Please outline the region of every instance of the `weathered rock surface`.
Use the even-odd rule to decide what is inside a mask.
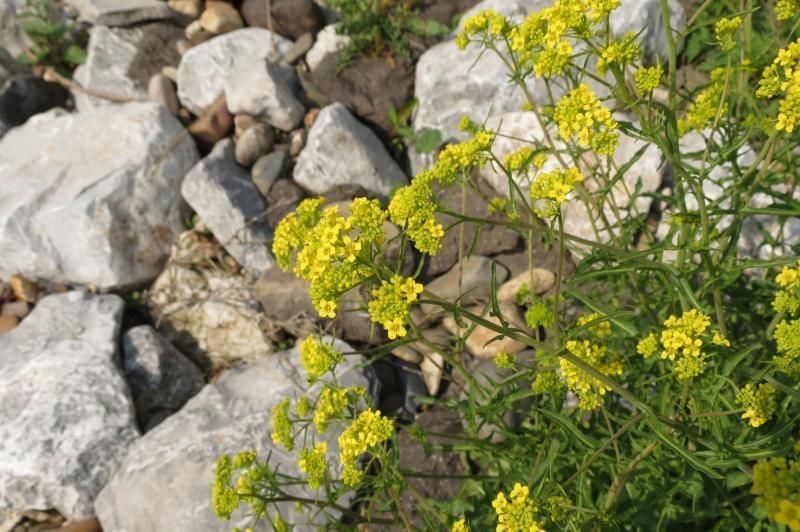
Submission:
[[[230,139],[218,143],[209,155],[197,164],[186,176],[181,187],[182,196],[211,230],[217,239],[238,262],[253,275],[260,275],[274,262],[269,250],[272,236],[264,218],[266,206],[258,191],[253,184],[247,171],[237,164],[234,158],[234,144]]]
[[[251,167],[259,157],[265,156],[273,147],[274,143],[274,133],[268,124],[259,123],[249,128],[236,140],[235,149],[235,159],[238,164],[244,167]]]
[[[224,92],[225,85],[234,67],[234,57],[237,64],[251,62],[255,64],[265,60],[278,63],[292,46],[292,42],[263,28],[244,28],[214,38],[192,48],[183,55],[178,70],[178,96],[183,106],[196,115],[199,115]]]
[[[276,265],[263,273],[255,285],[255,293],[260,302],[263,309],[265,318],[270,321],[273,326],[279,327],[296,336],[306,336],[314,332],[320,319],[311,302],[308,283],[290,271],[285,273]]]
[[[293,88],[297,84],[292,70],[287,73],[286,68],[266,61],[237,62],[225,82],[225,94],[229,109],[234,114],[242,113],[259,118],[267,123],[284,131],[290,131],[302,123],[305,112],[305,108],[295,96]]]
[[[153,23],[140,26],[127,28],[111,28],[99,25],[91,27],[86,62],[76,70],[75,79],[82,87],[110,94],[119,97],[145,101],[148,97],[148,84],[151,76],[160,73],[164,66],[176,65],[181,58],[175,48],[175,43],[181,36],[181,31],[178,27],[163,23]],[[74,94],[77,110],[82,111],[95,107],[114,104],[110,100],[75,91]]]
[[[7,131],[13,127],[21,125],[33,116],[56,107],[63,107],[66,103],[69,93],[59,85],[47,82],[37,77],[27,74],[18,74],[7,80],[0,89],[0,138]]]
[[[380,141],[367,127],[357,121],[343,105],[338,103],[323,108],[310,131],[307,144],[298,159],[294,172],[294,179],[301,186],[313,194],[324,194],[340,186],[353,185],[360,186],[370,193],[380,196],[387,197],[395,187],[402,186],[407,182],[406,177],[389,155]]]
[[[28,42],[25,35],[20,26],[17,14],[25,9],[26,5],[26,0],[3,0],[0,4],[0,54],[4,51],[11,57],[17,57],[24,52]],[[5,63],[5,61],[0,61],[0,63]]]
[[[243,15],[248,25],[265,28],[269,26],[266,6],[271,5],[271,15],[273,27],[277,33],[291,40],[296,40],[304,34],[309,33],[314,34],[318,32],[324,23],[322,11],[318,5],[312,0],[273,0],[270,5],[261,0],[244,0],[241,9]]]
[[[306,63],[311,71],[316,70],[323,61],[330,55],[336,55],[350,44],[350,36],[337,33],[338,24],[332,24],[324,27],[317,35],[316,40],[312,47],[305,56]]]
[[[114,295],[92,296],[77,291],[43,298],[29,316],[14,330],[0,338],[0,507],[21,510],[32,508],[55,508],[69,519],[93,516],[93,500],[121,463],[131,445],[138,437],[132,404],[127,387],[118,366],[117,340],[124,303],[122,299]]]
[[[662,63],[668,58],[668,50],[664,33],[664,28],[660,4],[659,0],[621,0],[621,5],[611,13],[609,22],[612,31],[616,37],[620,38],[627,32],[641,33],[639,39],[646,56],[655,62],[658,58]],[[686,24],[686,14],[679,0],[667,0],[670,14],[670,25],[675,33],[682,31]]]
[[[182,203],[180,199],[180,181],[198,158],[191,138],[178,138],[184,132],[181,124],[163,108],[153,103],[135,103],[116,107],[103,107],[77,114],[53,111],[37,116],[7,134],[0,142],[0,179],[5,189],[15,193],[0,196],[0,277],[18,272],[29,277],[91,285],[104,289],[134,285],[153,279],[161,269],[168,255],[171,242],[182,229]]]
[[[223,252],[220,245],[210,236],[194,231],[187,231],[180,235],[173,247],[170,261],[162,274],[157,278],[149,292],[147,300],[157,320],[156,325],[160,333],[202,369],[211,373],[243,361],[253,361],[272,352],[272,347],[261,326],[261,310],[253,289],[254,280],[249,276],[236,273],[235,261]]]
[[[280,178],[284,177],[287,172],[289,164],[288,158],[285,152],[281,151],[276,151],[260,157],[254,164],[251,170],[251,177],[254,184],[264,198],[267,198],[273,183]]]
[[[183,530],[228,531],[234,526],[246,526],[247,519],[242,509],[235,513],[231,522],[224,522],[216,518],[211,506],[210,488],[215,462],[221,454],[253,449],[264,459],[271,453],[271,465],[286,473],[297,474],[296,455],[299,451],[288,453],[270,440],[271,422],[267,414],[281,398],[312,394],[320,385],[309,390],[305,373],[300,364],[298,347],[266,357],[252,365],[238,367],[226,372],[214,384],[209,384],[179,412],[142,437],[131,449],[123,465],[99,496],[96,503],[97,514],[104,529],[120,532],[147,532],[155,530]],[[357,365],[361,361],[356,357],[347,357],[347,362],[336,371],[341,385],[359,385],[369,389],[369,382]],[[299,519],[305,524],[307,517],[294,514],[294,502],[278,503],[280,514],[291,523]],[[338,463],[337,430],[332,427],[327,438],[332,463]],[[314,497],[314,493],[301,486],[289,489],[299,496]],[[336,340],[336,346],[343,351],[352,350],[345,343]],[[296,530],[317,530],[313,524],[299,526]]]
[[[270,188],[267,197],[267,221],[270,228],[274,229],[285,215],[294,210],[306,196],[303,190],[291,179],[277,179]]]
[[[188,400],[199,392],[206,382],[198,368],[161,336],[151,326],[143,325],[130,329],[122,336],[123,366],[125,377],[130,387],[140,426],[147,432],[166,418],[179,410]]]
[[[95,24],[109,26],[124,26],[150,20],[158,20],[172,18],[175,14],[165,1],[153,0],[66,0],[66,3],[77,9],[80,19]]]

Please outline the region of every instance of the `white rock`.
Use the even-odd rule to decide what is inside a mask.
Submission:
[[[256,277],[267,270],[274,262],[269,249],[272,237],[265,219],[266,204],[253,183],[248,172],[236,163],[234,156],[235,146],[229,138],[217,143],[211,153],[198,163],[186,176],[181,188],[181,194],[229,253],[247,270]]]
[[[259,28],[244,28],[214,38],[190,49],[183,55],[178,70],[178,95],[182,105],[198,116],[224,92],[225,84],[233,68],[235,59],[237,63],[250,61],[254,65],[265,59],[275,63],[279,62],[291,47],[292,42],[265,29]]]
[[[618,39],[628,32],[632,32],[640,35],[639,40],[646,56],[652,61],[660,60],[662,64],[668,59],[668,53],[660,4],[660,0],[621,0],[621,5],[611,13],[609,22],[612,32]],[[670,14],[670,24],[675,35],[683,30],[686,24],[686,14],[679,0],[667,0]]]
[[[110,26],[123,26],[145,21],[172,18],[175,14],[166,2],[157,0],[65,0],[67,4],[78,10],[80,20],[86,21],[94,24]]]
[[[182,215],[185,211],[180,198],[180,181],[197,160],[196,148],[178,121],[165,109],[153,103],[135,103],[102,108],[71,115],[58,110],[36,116],[8,133],[0,142],[0,179],[4,192],[0,197],[0,278],[16,272],[28,277],[91,285],[104,289],[133,285],[151,280],[161,271],[173,240],[183,228]]]
[[[306,146],[300,154],[294,172],[294,179],[301,186],[313,194],[323,194],[339,186],[346,185],[356,185],[375,195],[387,197],[395,187],[406,184],[406,177],[391,157],[375,134],[353,116],[343,104],[335,103],[322,109],[309,134]]]
[[[328,55],[335,54],[346,48],[350,42],[350,37],[346,35],[342,35],[337,33],[338,24],[332,24],[325,27],[317,34],[316,39],[312,47],[307,53],[305,57],[305,61],[311,71],[314,71]]]
[[[224,373],[215,383],[209,384],[179,412],[145,435],[133,446],[119,471],[97,498],[96,510],[103,529],[117,532],[184,531],[229,531],[233,526],[245,527],[249,521],[241,508],[228,523],[215,518],[211,505],[210,489],[216,460],[224,453],[234,454],[243,450],[256,450],[263,460],[271,452],[270,464],[285,473],[298,474],[296,461],[300,448],[290,454],[271,441],[271,408],[283,398],[318,393],[319,384],[309,390],[305,373],[299,363],[299,350],[295,348],[263,359],[251,366],[241,366]],[[369,389],[369,383],[357,365],[364,360],[350,356],[337,372],[341,385],[359,385]],[[278,502],[278,511],[287,521],[301,523],[295,530],[318,530],[322,516],[315,519],[294,513],[294,502]],[[332,426],[327,437],[331,464],[338,463],[337,428]],[[287,488],[298,496],[314,497],[315,493],[301,486]],[[336,346],[343,351],[352,350],[347,344],[337,341]],[[346,506],[350,497],[346,495],[338,502]]]
[[[93,516],[93,500],[121,463],[131,445],[139,436],[127,387],[118,367],[117,339],[124,305],[123,300],[115,295],[93,296],[78,292],[46,296],[18,327],[0,338],[0,508],[23,510],[33,508],[54,508],[69,519]]]
[[[200,370],[160,335],[150,325],[140,325],[129,330],[122,336],[123,364],[126,379],[130,387],[139,420],[144,430],[149,430],[182,407],[190,398],[198,393],[205,383]]]
[[[91,28],[86,61],[76,72],[75,79],[82,87],[138,100],[146,100],[148,96],[147,86],[141,86],[127,74],[135,57],[144,33],[141,28],[114,28],[98,25]],[[107,99],[90,96],[80,91],[73,91],[76,107],[80,112],[99,106],[111,105],[115,103]]]
[[[293,87],[296,83],[294,72],[290,70],[288,76],[285,68],[267,61],[237,61],[225,81],[225,94],[228,108],[232,114],[245,114],[257,117],[271,125],[285,131],[291,131],[301,124],[305,113],[305,108],[295,96]]]

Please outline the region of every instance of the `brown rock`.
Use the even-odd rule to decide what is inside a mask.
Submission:
[[[356,115],[378,127],[386,137],[391,136],[393,130],[389,115],[390,108],[400,108],[413,96],[414,78],[414,65],[403,58],[395,60],[392,65],[383,58],[363,57],[355,59],[339,72],[338,57],[334,54],[325,58],[314,71],[301,74],[301,80],[308,96],[321,107],[336,102],[341,102]]]
[[[227,107],[224,95],[220,95],[209,107],[204,114],[189,126],[188,131],[195,139],[209,146],[213,146],[218,141],[223,138],[229,133],[233,126],[233,117]]]
[[[200,23],[203,29],[211,34],[218,35],[242,28],[244,24],[239,13],[234,6],[226,2],[207,0],[206,7],[200,18]]]
[[[89,519],[73,522],[59,529],[63,532],[103,532],[99,522],[96,518]]]
[[[185,16],[195,19],[199,17],[203,9],[203,0],[168,0],[169,7]]]
[[[9,280],[9,284],[14,295],[17,300],[21,300],[30,303],[36,303],[39,296],[39,288],[36,283],[18,274],[12,274]]]
[[[272,0],[271,4],[272,26],[277,33],[294,41],[306,33],[316,34],[324,24],[323,13],[319,6],[312,0]],[[269,28],[267,13],[267,2],[263,0],[244,0],[241,7],[241,12],[248,25]]]
[[[267,124],[259,123],[247,129],[236,142],[235,149],[235,158],[238,164],[242,166],[249,167],[260,157],[269,153],[273,146],[274,142],[274,135],[272,130]]]
[[[264,310],[264,315],[273,322],[290,322],[301,319],[317,321],[318,316],[313,306],[308,292],[309,288],[307,283],[291,271],[285,273],[276,265],[263,273],[256,283],[255,288],[256,296]]]
[[[555,285],[555,274],[548,270],[534,268],[531,275],[530,271],[521,273],[510,280],[502,284],[497,291],[497,296],[498,302],[507,303],[514,303],[516,299],[516,295],[522,286],[526,285],[531,292],[537,295],[540,295],[546,292]]]
[[[19,318],[17,316],[10,314],[2,314],[0,317],[0,335],[5,334],[15,328],[19,322]]]
[[[296,158],[299,154],[305,146],[307,140],[308,134],[307,129],[300,128],[290,133],[289,150],[289,155]]]
[[[311,128],[316,121],[316,120],[319,115],[320,111],[320,107],[315,107],[310,109],[309,109],[304,117],[303,123],[306,128]]]
[[[475,255],[464,259],[461,269],[458,265],[453,266],[450,271],[425,285],[426,290],[450,302],[454,301],[461,296],[465,296],[460,299],[460,305],[467,305],[478,301],[487,300],[491,292],[491,284],[492,260],[486,257]],[[508,273],[503,266],[495,264],[495,278],[497,287],[506,280]],[[430,314],[440,311],[440,307],[432,304],[423,304],[422,309],[425,314]]]
[[[424,357],[418,352],[407,344],[406,345],[402,345],[395,348],[391,351],[392,355],[400,359],[413,364],[418,364],[422,361]]]
[[[439,390],[442,378],[444,365],[444,357],[439,353],[434,351],[424,357],[423,361],[420,364],[420,369],[422,373],[423,380],[430,395],[436,395]]]
[[[30,308],[28,303],[25,301],[15,301],[13,302],[7,302],[2,305],[2,311],[0,311],[0,314],[5,315],[11,315],[15,316],[20,319],[24,318],[28,313]]]
[[[239,138],[247,129],[259,123],[258,119],[250,115],[240,113],[240,114],[235,115],[234,120],[235,130],[235,138]]]

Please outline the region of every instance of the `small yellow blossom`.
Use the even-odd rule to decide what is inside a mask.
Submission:
[[[311,489],[318,489],[324,483],[328,470],[327,445],[324,441],[316,444],[312,450],[306,449],[302,449],[298,463],[298,469],[307,475],[307,480],[308,484]]]
[[[274,443],[282,445],[288,451],[292,451],[294,447],[293,426],[289,418],[290,400],[285,397],[281,402],[274,406],[272,410],[272,422],[273,424],[272,439]]]
[[[557,169],[550,172],[540,174],[530,187],[530,196],[533,203],[540,202],[534,209],[537,215],[543,218],[548,218],[558,214],[561,204],[567,200],[567,196],[574,188],[575,184],[583,181],[584,177],[578,168],[572,166],[566,170],[562,169]]]
[[[334,369],[335,366],[344,360],[342,353],[331,345],[324,344],[314,336],[310,336],[300,344],[300,350],[301,362],[308,375],[309,382],[313,384],[324,374]]]
[[[516,355],[508,353],[504,351],[499,351],[495,358],[495,363],[498,367],[502,368],[506,368],[513,369],[516,363]]]
[[[611,116],[609,109],[600,102],[588,85],[582,83],[578,87],[567,94],[558,102],[554,114],[561,138],[568,140],[576,136],[579,144],[590,148],[599,155],[612,156],[618,144],[617,122]]]
[[[579,398],[578,406],[585,410],[592,410],[601,406],[604,401],[604,395],[611,389],[598,379],[589,374],[564,358],[559,359],[561,373],[565,380],[567,385]],[[587,340],[581,341],[570,340],[565,344],[568,352],[592,366],[603,374],[609,376],[621,375],[623,371],[622,363],[609,355],[605,346],[593,344]]]
[[[470,529],[464,518],[462,518],[454,522],[451,528],[451,532],[470,532]]]
[[[798,519],[798,513],[800,509],[800,459],[789,457],[774,457],[757,462],[753,468],[753,481],[752,492],[756,497],[756,502],[766,509],[768,516],[779,524],[783,524],[793,531],[800,531],[800,523]]]
[[[787,20],[793,17],[800,9],[800,1],[796,0],[777,0],[775,7],[776,16],[779,21]]]
[[[341,416],[347,406],[365,395],[365,390],[360,387],[341,388],[329,386],[325,386],[319,396],[314,413],[313,422],[317,430],[320,434],[324,433],[327,429],[329,421],[334,418]]]
[[[778,354],[773,359],[779,370],[792,378],[796,378],[800,377],[800,320],[782,320],[777,326],[774,333]]]
[[[622,69],[638,60],[641,55],[641,48],[638,43],[636,34],[633,32],[627,32],[621,40],[612,42],[600,50],[600,57],[597,64],[597,69],[603,75],[611,64],[616,65]]]
[[[637,91],[641,94],[647,94],[651,92],[659,86],[663,75],[663,69],[660,64],[653,67],[648,67],[640,66],[636,71],[634,75],[634,81]]]
[[[774,386],[768,383],[761,383],[757,389],[752,384],[748,384],[737,393],[736,400],[739,405],[745,408],[745,412],[742,416],[752,427],[758,427],[769,421],[774,414],[777,407],[777,403],[775,398],[776,390]]]
[[[712,344],[725,347],[730,347],[730,341],[724,336],[720,332],[715,332],[712,339]]]
[[[539,371],[531,385],[532,391],[536,394],[543,394],[547,393],[554,394],[560,394],[563,390],[563,383],[560,377],[553,371]]]
[[[371,321],[382,324],[391,339],[405,336],[407,332],[404,326],[408,317],[411,304],[415,302],[418,296],[423,290],[423,286],[412,279],[396,275],[389,281],[382,281],[379,288],[372,290],[373,299],[368,304],[368,309]]]
[[[540,523],[536,518],[538,508],[529,496],[529,488],[517,482],[507,498],[502,491],[498,493],[492,504],[498,517],[497,532],[544,532]]]
[[[679,133],[682,135],[692,130],[703,130],[718,124],[720,118],[728,112],[728,102],[722,99],[725,93],[727,70],[722,67],[712,70],[709,86],[698,94],[688,108],[685,119],[678,121]]]
[[[577,322],[578,327],[583,327],[592,322],[596,322],[588,329],[591,333],[601,338],[611,336],[612,333],[611,322],[608,320],[597,321],[602,318],[602,315],[598,313],[594,313],[580,317]]]
[[[359,470],[357,462],[360,455],[374,449],[382,443],[390,439],[394,433],[394,425],[391,419],[381,415],[380,411],[368,409],[359,414],[357,418],[343,431],[338,440],[340,451],[340,462],[344,468],[343,475],[343,482],[348,486],[355,487],[363,477],[363,473]]]
[[[720,18],[715,24],[714,29],[715,27],[716,42],[721,49],[728,51],[734,48],[736,43],[734,38],[736,32],[742,24],[742,18],[738,16],[731,18]]]

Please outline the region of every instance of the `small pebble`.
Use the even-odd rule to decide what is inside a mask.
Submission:
[[[307,139],[308,134],[307,130],[301,128],[294,131],[290,133],[289,150],[289,154],[293,157],[297,157],[305,146]]]
[[[235,158],[238,164],[247,167],[251,166],[257,159],[271,150],[274,142],[274,136],[271,128],[265,124],[256,124],[245,131],[236,143],[235,150]]]
[[[161,74],[165,76],[177,84],[177,68],[173,66],[166,66],[162,68]]]
[[[14,295],[17,300],[26,301],[30,303],[34,303],[38,300],[39,292],[39,288],[36,283],[17,274],[12,274],[9,280],[9,284]]]
[[[16,327],[19,322],[19,318],[11,314],[4,314],[0,316],[0,335],[3,335],[12,330]]]
[[[305,33],[296,40],[291,48],[289,49],[284,57],[284,62],[291,65],[294,64],[304,56],[312,46],[314,41],[313,35],[309,33]]]
[[[254,117],[250,115],[244,114],[238,114],[234,116],[235,138],[238,139],[246,130],[255,125],[259,123],[259,120]]]
[[[25,317],[29,311],[29,304],[25,301],[15,301],[13,302],[7,302],[2,305],[2,311],[0,311],[0,315],[12,315],[17,317],[21,319]]]
[[[162,74],[155,74],[150,80],[148,86],[148,95],[151,100],[162,105],[167,108],[172,115],[177,115],[179,111],[179,106],[174,84],[168,77]]]
[[[288,165],[288,157],[284,152],[276,151],[260,157],[255,163],[251,171],[251,177],[253,182],[261,194],[266,198],[273,183],[278,179],[283,177]]]
[[[320,112],[320,108],[312,108],[307,111],[304,117],[303,121],[306,128],[311,128],[315,122]]]
[[[225,2],[209,0],[199,20],[201,25],[204,30],[214,35],[218,35],[239,29],[244,26],[241,16],[235,7],[229,3]]]
[[[199,17],[203,8],[202,0],[168,0],[169,7],[175,11],[190,18],[195,19]]]

